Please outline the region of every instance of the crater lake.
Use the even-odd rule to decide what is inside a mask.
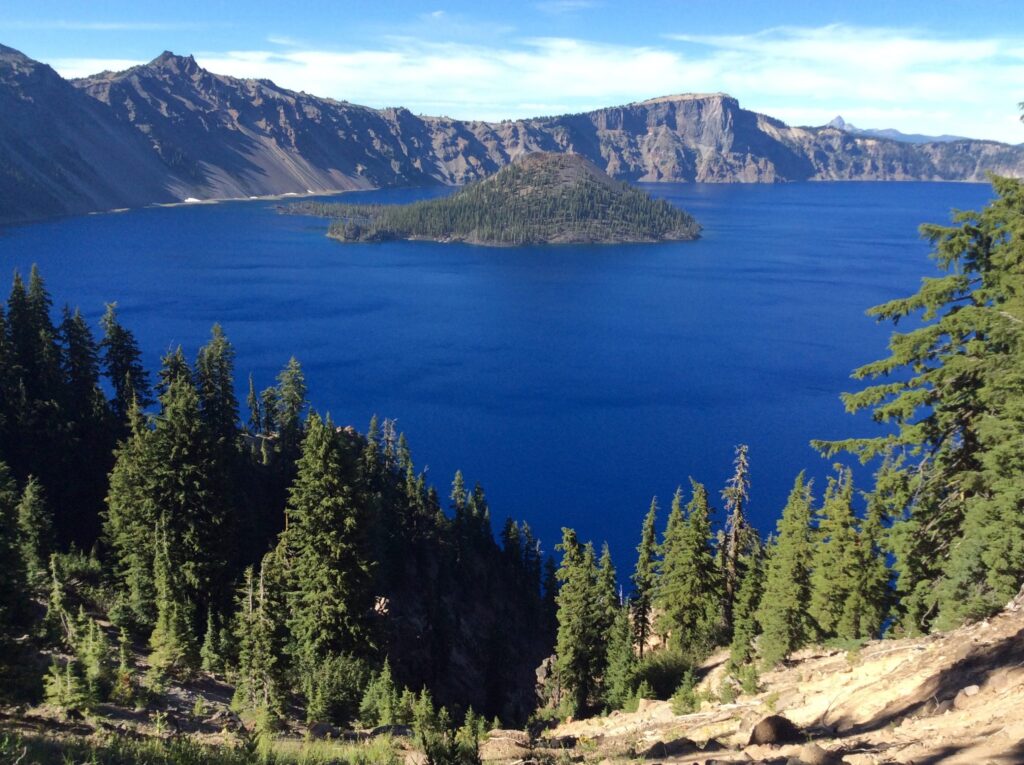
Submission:
[[[831,465],[808,446],[810,440],[877,433],[870,418],[845,415],[838,394],[857,387],[848,377],[856,366],[883,356],[892,327],[865,317],[867,307],[915,291],[922,277],[936,273],[916,227],[923,222],[948,223],[951,208],[977,209],[993,196],[988,185],[865,182],[770,185],[644,185],[646,191],[689,210],[705,228],[697,242],[627,245],[547,246],[498,249],[426,242],[343,244],[326,239],[327,220],[278,214],[276,202],[254,201],[148,209],[57,220],[0,230],[0,260],[6,273],[38,263],[56,304],[79,305],[95,328],[105,302],[117,301],[122,322],[135,333],[155,374],[161,354],[180,344],[191,359],[217,321],[237,348],[236,381],[243,404],[250,372],[259,390],[269,385],[292,353],[304,366],[313,407],[364,432],[372,414],[393,418],[409,438],[414,459],[445,498],[455,469],[485,488],[497,528],[507,515],[527,520],[550,553],[565,523],[598,545],[607,538],[623,579],[633,567],[642,517],[655,493],[665,514],[675,488],[692,477],[705,483],[715,499],[730,472],[735,444],[751,445],[751,518],[764,534],[772,530],[797,471],[808,469],[820,492]],[[345,194],[343,201],[397,203],[449,193],[451,189],[399,189]]]

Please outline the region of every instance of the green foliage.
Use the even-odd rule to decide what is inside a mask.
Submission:
[[[896,426],[893,435],[817,444],[829,454],[848,449],[865,460],[882,455],[888,459],[887,474],[877,487],[895,522],[892,533],[902,632],[912,634],[935,626],[948,627],[996,612],[1016,593],[1024,576],[1024,483],[1019,479],[1024,465],[1024,363],[1024,184],[1020,180],[992,177],[997,198],[982,210],[956,213],[951,226],[925,225],[921,230],[934,246],[934,258],[943,275],[925,280],[916,294],[874,307],[868,312],[882,322],[920,316],[922,326],[891,335],[889,357],[858,368],[853,376],[864,381],[889,378],[843,397],[848,412],[871,410],[875,420]]]
[[[657,510],[657,498],[652,498],[651,505],[642,525],[640,542],[637,549],[638,559],[632,579],[634,590],[631,601],[633,614],[634,639],[642,658],[651,630],[652,603],[655,596],[658,548],[655,529]]]
[[[403,705],[403,697],[393,679],[389,662],[385,661],[384,665],[380,671],[374,674],[367,686],[359,706],[359,718],[361,723],[369,727],[380,725],[407,724],[411,722],[412,709]]]
[[[579,715],[596,702],[599,679],[603,675],[606,658],[606,642],[602,621],[606,612],[598,581],[598,574],[592,544],[581,545],[573,529],[563,528],[563,539],[558,548],[562,553],[562,562],[558,572],[560,587],[558,594],[558,627],[556,645],[556,675],[565,695],[564,702],[570,715]]]
[[[47,506],[42,486],[34,476],[29,476],[17,508],[18,522],[21,544],[21,559],[30,581],[38,581],[46,575],[53,542],[52,516]]]
[[[696,683],[692,670],[687,670],[677,688],[670,698],[672,711],[677,715],[685,715],[700,711],[701,701],[696,691]]]
[[[760,658],[765,666],[773,666],[810,641],[816,632],[807,613],[807,605],[810,599],[810,580],[814,542],[811,520],[813,500],[811,482],[805,481],[804,474],[799,473],[777,525],[777,534],[769,549],[765,576],[764,591],[756,618],[762,632],[758,647]]]
[[[17,487],[5,463],[0,460],[0,560],[5,561],[0,567],[0,656],[6,653],[7,643],[15,637],[14,633],[28,621],[26,603],[28,593],[25,567],[21,557],[21,543],[17,509],[18,502]],[[0,664],[5,662],[0,657]]]
[[[721,621],[721,601],[720,578],[712,550],[710,510],[706,488],[691,478],[692,499],[687,506],[685,516],[682,509],[682,490],[676,490],[661,548],[660,575],[656,584],[654,604],[659,613],[657,628],[663,635],[668,635],[672,646],[697,661],[702,660],[714,645]]]
[[[726,518],[721,553],[721,569],[723,596],[724,633],[727,639],[731,638],[735,601],[742,576],[741,558],[749,552],[752,544],[757,540],[756,533],[747,521],[746,512],[750,491],[748,448],[744,443],[735,448],[734,471],[722,493]]]
[[[67,712],[88,712],[94,707],[98,700],[89,687],[84,677],[84,672],[77,659],[72,658],[63,666],[54,659],[44,680],[45,696],[46,703]]]
[[[763,558],[759,542],[741,561],[742,578],[736,597],[733,615],[733,634],[730,646],[730,662],[735,668],[744,665],[752,660],[754,652],[754,640],[759,635],[756,614],[761,600],[764,581]]]
[[[678,649],[666,648],[651,652],[644,656],[638,669],[638,676],[641,684],[645,684],[650,690],[651,698],[668,699],[681,683],[687,671],[692,670],[693,664],[689,656]]]
[[[633,633],[628,605],[618,608],[609,636],[606,662],[607,666],[604,677],[604,701],[612,709],[621,709],[632,696],[635,690],[638,662],[633,643]]]
[[[613,181],[581,159],[556,155],[542,155],[510,164],[492,177],[469,186],[448,197],[398,206],[304,204],[293,209],[335,218],[330,230],[330,236],[350,241],[379,241],[402,238],[451,239],[490,244],[517,245],[535,243],[583,241],[609,242],[696,238],[701,228],[690,215],[663,200],[655,200],[643,192],[622,182]]]

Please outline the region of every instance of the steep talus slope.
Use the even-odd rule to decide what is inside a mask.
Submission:
[[[626,760],[648,751],[660,761],[693,764],[713,760],[720,763],[779,762],[801,757],[804,745],[748,745],[751,730],[758,721],[771,714],[781,714],[799,726],[806,738],[832,756],[831,762],[852,765],[878,765],[882,763],[1019,764],[1024,760],[1024,603],[1024,595],[1004,612],[989,620],[946,633],[918,638],[874,641],[854,651],[808,649],[792,657],[786,666],[761,675],[759,693],[727,704],[705,702],[700,713],[673,715],[669,702],[641,702],[641,710],[631,714],[616,712],[606,717],[567,723],[550,733],[551,738],[569,737],[588,760]],[[727,655],[722,654],[706,663],[700,689],[714,692],[721,686]]]
[[[208,199],[427,184],[464,184],[491,174],[520,155],[536,151],[571,152],[585,156],[614,177],[632,181],[767,182],[810,180],[985,180],[986,172],[1024,176],[1024,147],[988,141],[960,140],[917,144],[854,134],[836,127],[798,128],[741,108],[737,100],[721,93],[668,96],[587,113],[492,123],[415,115],[403,108],[374,109],[284,89],[267,80],[241,79],[214,74],[201,68],[194,59],[166,52],[147,64],[67,82],[50,69],[8,48],[0,48],[0,178],[0,222],[193,198]]]
[[[174,197],[166,187],[166,169],[130,127],[111,119],[107,109],[70,85],[47,65],[33,61],[11,48],[0,46],[0,223],[42,217],[132,206],[145,202],[174,201]]]

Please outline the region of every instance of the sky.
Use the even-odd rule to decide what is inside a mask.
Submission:
[[[770,1],[654,0],[525,0],[515,3],[306,0],[299,2],[160,0],[6,0],[0,7],[0,41],[50,65],[68,78],[147,62],[165,50],[192,55],[209,71],[236,76],[268,78],[285,87],[375,107],[404,106],[417,113],[494,120],[576,112],[678,93],[725,92],[739,99],[741,105],[797,125],[822,125],[838,115],[857,126],[1024,142],[1019,106],[1024,99],[1024,17],[1019,0]]]

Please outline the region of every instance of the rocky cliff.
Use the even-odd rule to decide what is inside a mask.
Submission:
[[[487,176],[521,154],[537,151],[580,153],[615,177],[633,181],[764,182],[812,180],[984,180],[986,172],[1024,176],[1024,146],[969,140],[916,144],[853,134],[834,127],[799,128],[741,108],[736,100],[722,93],[669,96],[581,114],[494,123],[419,116],[401,108],[378,110],[283,89],[268,80],[240,79],[209,73],[190,58],[166,52],[147,64],[67,82],[51,69],[7,47],[0,50],[0,222],[195,198],[206,199],[434,183],[462,184]]]

